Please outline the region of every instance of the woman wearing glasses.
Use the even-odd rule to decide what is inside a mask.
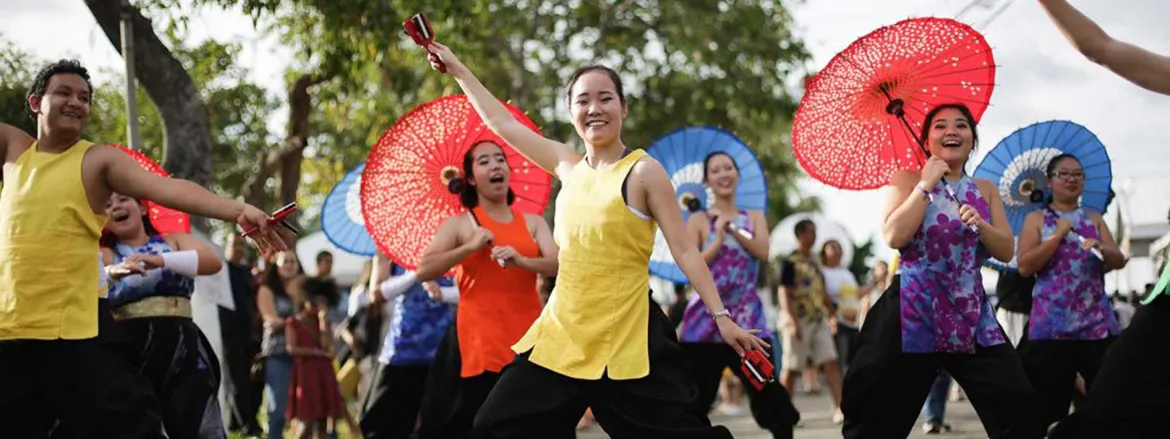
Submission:
[[[1068,418],[1050,432],[1049,438],[1155,437],[1164,427],[1165,414],[1170,412],[1170,398],[1164,397],[1170,390],[1170,374],[1166,373],[1170,358],[1170,298],[1162,291],[1155,289],[1135,315],[1123,335],[1113,343],[1086,398]],[[1099,26],[1064,0],[1039,0],[1041,5],[1070,43],[1090,60],[1107,68],[1130,82],[1159,94],[1170,95],[1170,56],[1155,53],[1132,44],[1114,39]]]
[[[1051,160],[1046,169],[1051,193],[1045,208],[1030,214],[1026,219],[1020,233],[1018,252],[1019,270],[1022,276],[1036,275],[1035,285],[1032,290],[1033,302],[1027,331],[1018,348],[1030,381],[1043,400],[1043,418],[1047,425],[1056,422],[1068,414],[1077,374],[1083,375],[1087,387],[1091,388],[1110,344],[1121,331],[1104,288],[1104,272],[1124,267],[1126,262],[1099,213],[1079,208],[1078,203],[1084,189],[1084,171],[1077,157],[1062,153]]]

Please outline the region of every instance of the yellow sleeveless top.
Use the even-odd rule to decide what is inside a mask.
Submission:
[[[570,378],[596,380],[605,375],[614,380],[638,379],[648,375],[649,262],[657,226],[654,221],[640,219],[627,207],[622,195],[622,184],[635,163],[647,154],[637,149],[607,169],[593,169],[583,159],[570,170],[557,197],[556,204],[554,238],[559,247],[559,269],[555,288],[539,317],[513,348],[518,354],[531,350],[529,361]]]
[[[81,140],[60,154],[38,152],[35,142],[3,176],[4,184],[0,192],[0,340],[23,339],[87,339],[97,336],[100,263],[95,263],[100,233],[107,220],[105,216],[92,212],[82,181],[82,160],[92,143]]]

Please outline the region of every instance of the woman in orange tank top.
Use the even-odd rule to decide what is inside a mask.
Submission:
[[[495,142],[485,141],[473,146],[463,158],[463,178],[454,178],[449,186],[469,212],[448,218],[441,226],[431,246],[420,262],[417,275],[420,282],[433,279],[454,268],[459,293],[457,318],[445,342],[448,359],[443,365],[437,357],[428,380],[428,393],[421,412],[420,439],[468,437],[476,413],[500,376],[500,371],[516,356],[510,347],[521,338],[541,312],[542,305],[536,289],[538,275],[555,276],[558,268],[557,251],[549,225],[539,216],[521,212],[512,207],[515,195],[509,187],[510,171],[503,149]],[[440,403],[448,395],[456,402],[454,407],[446,407]]]

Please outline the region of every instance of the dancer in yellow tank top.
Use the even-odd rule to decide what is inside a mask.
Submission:
[[[261,227],[262,251],[283,246],[283,241],[267,223],[267,214],[243,203],[216,196],[197,184],[177,179],[161,178],[142,169],[129,156],[107,145],[95,145],[79,137],[89,116],[91,87],[86,69],[75,61],[59,61],[41,69],[28,95],[28,108],[37,120],[38,131],[36,140],[13,126],[0,124],[0,154],[3,158],[3,187],[0,191],[0,390],[0,423],[9,437],[45,437],[45,425],[28,420],[60,420],[54,437],[158,437],[161,430],[149,394],[127,397],[138,378],[98,342],[99,317],[108,317],[108,308],[99,312],[99,265],[93,261],[102,227],[107,223],[103,207],[113,191],[200,215],[238,223],[245,228]]]
[[[620,139],[622,121],[628,112],[621,82],[615,71],[599,65],[582,68],[571,76],[567,92],[572,121],[586,148],[584,157],[564,144],[544,138],[521,125],[443,44],[430,45],[432,67],[445,64],[489,128],[541,168],[559,177],[563,184],[557,199],[554,237],[559,249],[559,267],[555,289],[542,313],[514,348],[519,355],[505,370],[476,417],[474,438],[573,437],[575,424],[588,405],[603,428],[614,438],[685,437],[732,437],[724,427],[712,427],[704,411],[694,409],[695,384],[669,321],[650,297],[648,266],[656,228],[660,225],[674,257],[706,305],[724,340],[740,354],[749,349],[765,350],[767,344],[729,319],[701,254],[686,235],[675,193],[663,166],[639,150],[629,151]]]

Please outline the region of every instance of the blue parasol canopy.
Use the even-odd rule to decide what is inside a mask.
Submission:
[[[739,170],[739,179],[736,191],[736,201],[739,208],[747,210],[765,210],[767,203],[767,183],[762,167],[751,148],[733,134],[723,129],[702,126],[682,128],[669,133],[658,139],[646,149],[646,153],[661,163],[670,177],[678,197],[678,205],[685,222],[691,213],[687,207],[688,200],[697,200],[699,206],[705,209],[714,198],[713,192],[703,182],[703,161],[710,153],[718,151],[727,153],[732,158]],[[674,261],[662,233],[657,231],[654,248],[650,261],[650,274],[678,283],[687,283],[688,279]]]
[[[365,166],[363,162],[347,173],[333,188],[324,201],[321,214],[321,224],[323,232],[329,241],[340,249],[359,256],[374,256],[377,250],[376,245],[366,228],[360,200],[361,176]]]
[[[1013,233],[1017,238],[1027,215],[1044,207],[1046,198],[1051,192],[1046,174],[1047,164],[1055,157],[1061,154],[1070,154],[1077,158],[1083,168],[1085,174],[1081,207],[1103,213],[1111,200],[1112,171],[1110,158],[1102,142],[1091,132],[1081,125],[1069,121],[1053,120],[1034,124],[1020,129],[1005,138],[988,153],[973,173],[973,177],[989,180],[996,184],[1004,204],[1006,215]],[[988,265],[998,269],[1005,268],[1002,263],[989,258]],[[1015,259],[1007,267],[1015,268]]]

